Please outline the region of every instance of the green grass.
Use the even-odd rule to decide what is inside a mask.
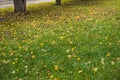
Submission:
[[[51,3],[38,4],[34,5],[30,5],[27,7],[28,11],[24,14],[16,14],[12,13],[14,9],[10,8],[0,9],[0,18],[8,18],[4,21],[0,21],[0,80],[120,80],[120,23],[120,0],[95,0],[97,1],[92,0],[84,1],[77,0],[73,1],[67,0],[62,2],[62,6],[56,6]]]

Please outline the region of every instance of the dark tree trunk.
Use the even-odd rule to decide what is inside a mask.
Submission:
[[[26,10],[26,0],[13,0],[14,2],[14,12],[25,12]]]
[[[56,0],[56,5],[61,5],[61,0]]]

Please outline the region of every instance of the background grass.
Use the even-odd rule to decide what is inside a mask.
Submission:
[[[56,6],[52,3],[48,3],[32,5],[28,5],[27,9],[29,10],[23,14],[14,14],[12,8],[0,9],[0,18],[5,18],[5,20],[0,22],[0,79],[3,80],[119,80],[120,78],[120,67],[119,69],[120,63],[120,23],[120,0],[101,0],[97,1],[93,0],[89,0],[85,1],[79,0],[71,1],[73,0],[67,0],[63,1],[61,6]]]

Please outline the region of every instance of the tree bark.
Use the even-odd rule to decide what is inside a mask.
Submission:
[[[61,0],[56,0],[56,5],[61,5]]]
[[[26,0],[13,0],[14,4],[14,12],[20,12],[21,13],[26,11]]]

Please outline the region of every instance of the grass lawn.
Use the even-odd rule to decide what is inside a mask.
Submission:
[[[120,80],[120,5],[120,0],[95,0],[97,1],[91,0],[86,1],[74,0],[75,1],[69,0],[65,0],[67,1],[63,1],[61,6],[56,6],[51,3],[46,3],[30,5],[27,6],[28,11],[24,14],[16,14],[12,13],[14,8],[8,8],[0,9],[0,18],[8,18],[0,21],[0,80]]]

